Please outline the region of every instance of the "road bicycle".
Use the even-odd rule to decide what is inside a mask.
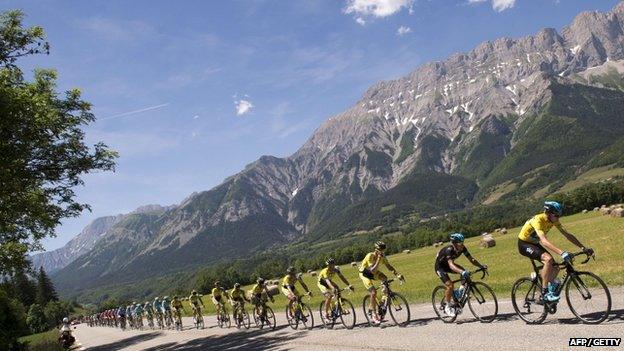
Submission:
[[[154,323],[154,317],[152,313],[147,313],[146,317],[149,328],[153,330],[155,326]]]
[[[174,311],[175,317],[174,319],[175,329],[181,331],[183,330],[182,317],[181,312],[181,308],[175,308]]]
[[[455,313],[454,315],[447,315],[445,312],[446,305],[445,286],[441,285],[434,288],[432,295],[432,302],[434,310],[439,318],[446,323],[453,323],[461,313],[467,303],[471,312],[476,319],[484,323],[490,323],[497,317],[498,311],[498,304],[496,296],[492,288],[484,282],[475,282],[469,277],[463,280],[464,289],[459,297],[453,292],[452,296]],[[481,268],[471,273],[470,275],[482,272],[481,280],[488,274],[487,268]],[[462,282],[461,278],[453,281],[453,283]]]
[[[163,316],[162,312],[156,312],[156,318],[158,329],[164,329],[164,323]]]
[[[198,305],[194,306],[193,307],[193,322],[196,329],[203,329],[204,327],[204,321],[201,309],[202,308]]]
[[[231,320],[229,314],[226,309],[225,305],[221,303],[219,311],[220,310],[217,315],[217,323],[219,327],[224,328],[230,328],[231,324]]]
[[[241,301],[235,301],[233,307],[233,311],[232,315],[235,322],[237,328],[239,329],[243,327],[246,329],[249,329],[251,324],[249,315],[247,311],[245,310],[244,305]]]
[[[404,327],[407,326],[410,320],[410,309],[406,299],[400,294],[393,291],[390,287],[390,285],[395,279],[391,279],[381,282],[382,288],[382,294],[381,301],[377,300],[377,307],[380,320],[383,321],[387,313],[389,313],[394,324],[400,327]],[[370,308],[370,295],[367,294],[364,298],[362,304],[363,310],[369,326],[380,325],[380,324],[373,323],[373,312]],[[404,280],[400,279],[399,281],[402,286]]]
[[[559,263],[554,263],[556,267],[565,268],[563,279],[554,293],[559,296],[565,288],[566,301],[571,311],[578,319],[587,324],[598,324],[607,319],[611,310],[612,304],[610,291],[602,279],[593,273],[585,271],[575,271],[573,264],[573,258],[584,254],[587,258],[580,263],[585,265],[591,258],[596,259],[592,251],[582,251],[570,254],[570,260]],[[546,319],[547,315],[556,313],[558,301],[550,302],[542,300],[542,284],[540,272],[544,265],[539,266],[532,260],[533,271],[530,277],[522,277],[513,284],[512,291],[512,303],[515,311],[522,320],[529,324],[540,324]]]
[[[352,329],[356,323],[356,316],[353,304],[347,299],[341,296],[343,291],[347,290],[352,291],[347,287],[344,288],[340,289],[339,288],[330,301],[330,314],[328,319],[325,315],[326,311],[326,302],[324,299],[321,303],[319,309],[321,320],[326,328],[332,329],[339,318],[341,322],[346,329]]]
[[[304,302],[302,300],[301,296],[297,296],[295,300],[292,303],[290,309],[288,305],[286,307],[286,317],[291,328],[296,330],[301,323],[305,328],[309,330],[313,329],[314,325],[314,318],[311,310],[309,306]],[[310,295],[308,294],[308,300],[310,299]]]
[[[166,329],[172,329],[173,327],[174,321],[173,323],[173,318],[171,310],[166,310],[164,314],[164,322]]]
[[[260,329],[263,329],[265,326],[275,330],[276,326],[276,320],[275,315],[271,307],[267,306],[265,300],[260,303],[255,305],[253,311],[253,317],[255,325]]]

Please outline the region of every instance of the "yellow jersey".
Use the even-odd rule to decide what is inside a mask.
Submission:
[[[181,301],[177,299],[173,299],[171,302],[171,307],[175,308],[178,309],[176,308],[181,308],[182,306],[182,305]]]
[[[193,295],[191,294],[188,299],[190,303],[196,305],[200,303],[201,303],[201,299],[200,299],[199,295]]]
[[[261,294],[264,290],[264,285],[259,284],[255,284],[250,291],[250,292],[252,295],[256,295]]]
[[[537,244],[539,242],[539,238],[537,232],[541,232],[544,235],[548,233],[553,226],[558,228],[561,232],[562,228],[561,224],[558,220],[555,222],[550,222],[546,213],[542,213],[532,217],[532,218],[526,221],[521,230],[518,236],[519,239],[528,242]]]
[[[365,257],[363,261],[361,262],[360,271],[362,271],[374,265],[377,259],[377,255],[376,252],[369,252]],[[388,263],[386,256],[385,255],[380,258],[379,263],[381,265],[387,265]]]
[[[334,270],[330,270],[328,266],[320,271],[318,275],[319,279],[319,281],[324,281],[324,279],[328,279],[331,281],[334,277],[339,271],[339,268],[337,267],[334,268]]]
[[[282,280],[282,284],[284,287],[289,286],[294,286],[298,279],[296,276],[297,275],[291,275],[287,274]]]
[[[219,297],[222,295],[223,289],[219,287],[214,287],[211,292],[214,298]]]
[[[240,289],[233,289],[231,290],[229,296],[230,294],[231,299],[244,299],[244,292],[243,290],[239,288]]]

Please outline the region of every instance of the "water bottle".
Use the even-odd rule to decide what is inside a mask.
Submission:
[[[464,291],[464,287],[462,286],[458,287],[460,288],[454,290],[454,296],[458,301],[462,296]]]

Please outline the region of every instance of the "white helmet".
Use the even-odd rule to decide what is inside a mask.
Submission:
[[[64,318],[63,319],[63,323],[69,323],[69,319],[66,317]]]

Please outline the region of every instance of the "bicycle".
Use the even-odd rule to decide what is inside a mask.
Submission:
[[[164,319],[165,327],[168,329],[172,329],[173,325],[174,324],[171,310],[166,310],[164,314]]]
[[[333,328],[337,320],[340,319],[343,326],[347,329],[353,329],[356,323],[356,316],[353,304],[347,299],[342,297],[341,293],[347,290],[352,291],[347,287],[340,289],[337,292],[332,298],[330,302],[330,319],[325,318],[326,304],[324,299],[321,303],[319,309],[321,320],[326,328],[331,329]]]
[[[162,312],[156,312],[156,318],[158,329],[164,329],[164,323],[163,316]]]
[[[219,313],[217,315],[217,323],[220,328],[230,328],[231,324],[229,313],[228,313],[224,304],[221,304]]]
[[[585,264],[592,258],[596,259],[592,252],[583,251],[570,254],[570,260],[554,264],[558,267],[565,268],[565,276],[555,292],[559,296],[565,288],[566,301],[573,314],[585,324],[598,324],[604,321],[610,313],[612,304],[610,292],[603,280],[593,273],[585,271],[575,271],[572,262],[573,258],[582,255],[586,255],[586,259],[580,263]],[[558,301],[550,302],[542,300],[542,282],[539,272],[543,265],[537,266],[534,260],[531,260],[534,272],[532,272],[530,277],[522,277],[515,282],[512,288],[512,303],[515,311],[522,320],[529,324],[540,324],[546,319],[547,315],[556,313]],[[580,312],[577,304],[587,302],[590,311]],[[596,308],[594,302],[602,306]]]
[[[309,330],[313,329],[314,325],[314,320],[312,312],[310,308],[307,304],[303,302],[300,296],[296,296],[298,297],[292,302],[291,309],[286,305],[286,317],[291,328],[297,330],[301,322],[305,328]],[[309,300],[311,298],[307,295]]]
[[[181,331],[183,330],[182,320],[181,309],[176,307],[173,313],[175,314],[174,325],[175,323],[175,329]]]
[[[147,321],[149,328],[153,330],[155,326],[154,323],[154,318],[153,314],[149,313],[146,316]]]
[[[446,287],[442,285],[435,287],[432,294],[432,302],[434,310],[439,318],[446,323],[453,323],[461,313],[467,302],[471,312],[476,319],[483,323],[490,323],[496,319],[498,312],[498,304],[496,296],[491,287],[485,283],[481,282],[475,282],[469,277],[465,279],[465,289],[458,298],[453,292],[453,299],[455,311],[455,315],[446,315],[445,310],[446,304],[445,291]],[[470,274],[482,273],[481,279],[488,275],[487,268],[479,268]],[[453,281],[454,284],[462,281],[461,278]]]
[[[232,316],[238,329],[242,327],[246,329],[250,329],[250,318],[248,312],[244,308],[243,302],[237,301],[234,303]]]
[[[260,329],[264,329],[264,326],[270,326],[272,330],[276,328],[276,320],[275,315],[271,307],[267,306],[265,301],[261,303],[254,306],[253,315],[254,322],[256,326]]]
[[[390,287],[390,285],[395,279],[390,279],[382,282],[381,281],[383,294],[381,302],[377,301],[378,313],[379,317],[382,322],[387,312],[389,312],[394,324],[400,327],[404,327],[407,326],[410,320],[410,309],[406,299],[401,294],[393,292]],[[367,294],[364,298],[362,304],[365,316],[370,327],[376,325],[372,322],[373,316],[373,312],[370,308],[370,295]],[[403,285],[403,280],[399,280],[400,284]]]
[[[204,321],[200,306],[193,306],[193,322],[196,328],[199,329],[203,329],[204,327]]]

